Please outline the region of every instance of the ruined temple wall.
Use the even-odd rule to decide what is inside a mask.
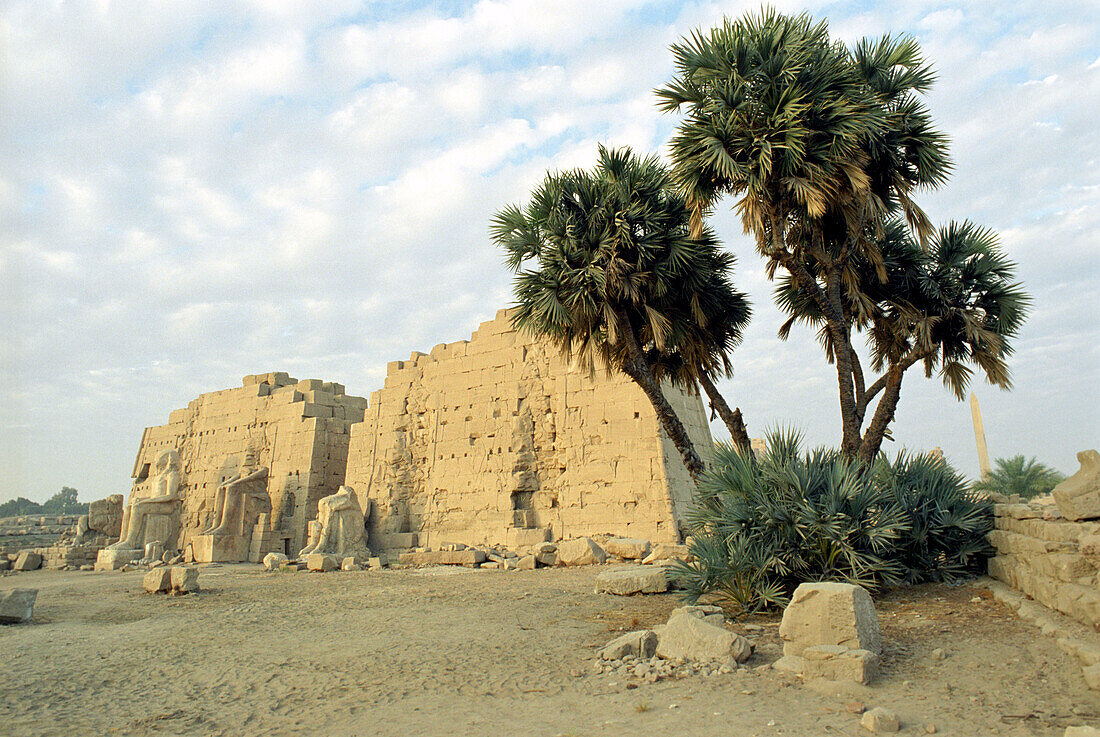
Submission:
[[[258,465],[268,467],[267,490],[271,499],[270,528],[289,532],[288,550],[293,553],[305,545],[308,521],[316,516],[317,500],[336,491],[343,480],[351,424],[362,419],[367,400],[345,394],[342,385],[315,380],[295,381],[283,372],[245,377],[242,387],[203,394],[183,408],[170,413],[168,424],[145,429],[134,467],[135,489],[143,484],[160,450],[175,448],[181,459],[182,528],[178,545],[182,550],[188,541],[211,523],[217,486],[235,474],[247,449],[256,451]]]
[[[513,544],[534,539],[545,529],[552,540],[607,532],[662,541],[676,541],[693,486],[676,449],[660,432],[656,414],[640,389],[623,375],[591,374],[565,364],[555,348],[512,330],[508,313],[501,311],[493,321],[482,324],[469,341],[437,345],[429,354],[414,353],[408,361],[391,362],[383,389],[373,393],[363,422],[352,426],[346,482],[374,503],[370,524],[371,546],[400,547],[398,533],[417,532],[420,545],[452,542]],[[710,454],[711,437],[700,397],[667,387],[665,391],[700,452]]]

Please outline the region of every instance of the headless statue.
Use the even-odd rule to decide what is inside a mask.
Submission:
[[[299,557],[304,557],[312,553],[321,553],[341,555],[351,555],[366,551],[366,536],[363,512],[353,488],[342,485],[337,493],[323,498],[318,503],[318,516],[316,521],[310,523],[310,543],[299,553]]]
[[[172,448],[159,452],[154,463],[154,475],[147,489],[148,496],[141,496],[141,491],[137,488],[132,492],[130,503],[124,512],[119,541],[107,547],[113,550],[144,550],[144,535],[146,516],[168,514],[176,510],[180,502],[179,490],[180,482],[180,463],[177,451]]]
[[[215,536],[242,535],[244,531],[244,520],[246,512],[247,502],[250,497],[267,498],[266,485],[254,483],[266,479],[268,472],[267,467],[258,466],[255,451],[247,451],[236,475],[219,486],[215,495],[214,524],[200,534]]]

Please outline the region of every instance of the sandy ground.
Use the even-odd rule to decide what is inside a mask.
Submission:
[[[624,598],[592,593],[598,568],[512,572],[441,568],[381,572],[263,573],[257,565],[204,568],[200,595],[169,597],[141,593],[141,572],[36,572],[0,577],[0,588],[39,587],[34,623],[0,628],[0,657],[4,675],[0,698],[0,735],[401,735],[733,735],[868,735],[844,706],[853,701],[893,708],[903,721],[903,734],[924,734],[926,723],[948,735],[1058,735],[1070,724],[1100,724],[1100,698],[1087,688],[1076,665],[1053,642],[991,599],[979,583],[958,587],[928,586],[898,591],[878,601],[887,647],[883,673],[871,687],[810,686],[777,671],[754,671],[637,685],[590,672],[594,651],[619,631],[660,623],[679,602],[672,594]],[[779,657],[775,616],[742,620],[764,629],[747,633],[759,646],[751,667]],[[944,648],[947,659],[934,659],[934,648]]]

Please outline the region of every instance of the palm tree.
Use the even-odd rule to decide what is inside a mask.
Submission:
[[[995,462],[995,469],[980,481],[974,484],[974,490],[999,493],[1006,495],[1018,495],[1025,498],[1031,498],[1048,493],[1063,480],[1064,476],[1055,470],[1037,461],[1034,457],[1027,459],[1022,455],[1017,455],[1011,458],[998,458]]]
[[[684,112],[671,144],[674,174],[685,192],[695,228],[724,195],[734,194],[745,231],[753,234],[770,278],[781,268],[790,276],[790,284],[815,305],[821,324],[827,357],[836,367],[843,430],[842,451],[851,458],[859,454],[866,388],[861,363],[850,338],[860,316],[852,310],[864,302],[858,262],[871,265],[880,281],[887,277],[878,246],[886,217],[901,214],[923,241],[932,229],[911,196],[916,189],[941,185],[950,169],[945,137],[932,127],[930,115],[918,96],[929,88],[934,78],[915,41],[906,37],[863,41],[850,50],[830,40],[827,25],[806,15],[786,16],[769,9],[733,21],[729,19],[708,34],[697,32],[673,47],[678,76],[657,92],[662,110]]]
[[[612,151],[600,146],[598,164],[592,169],[549,173],[525,207],[507,206],[495,216],[491,225],[492,240],[506,250],[508,266],[516,273],[514,289],[518,305],[513,324],[527,332],[548,338],[567,356],[593,371],[597,362],[628,375],[643,390],[693,478],[697,480],[705,469],[683,426],[660,388],[662,377],[692,387],[700,375],[726,375],[732,370],[729,357],[749,316],[748,302],[729,281],[734,257],[720,249],[712,232],[702,227],[693,237],[689,231],[689,210],[656,156],[638,158],[627,148]]]

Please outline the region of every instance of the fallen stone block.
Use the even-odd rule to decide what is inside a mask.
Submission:
[[[818,583],[804,583],[799,585],[783,615],[779,630],[780,637],[784,642],[784,655],[802,655],[805,648],[821,645],[836,645],[849,649],[860,649],[879,654],[882,649],[881,633],[877,615],[872,601],[866,590],[853,584],[822,582]]]
[[[564,566],[575,566],[601,564],[607,559],[607,554],[602,547],[590,538],[584,537],[563,542],[558,545],[557,552],[557,565]]]
[[[695,617],[717,626],[722,626],[725,621],[725,616],[724,611],[720,606],[712,605],[687,605],[675,609],[670,613],[670,617],[679,613],[684,613]]]
[[[641,593],[660,593],[668,590],[668,584],[664,569],[659,567],[647,567],[638,565],[620,567],[601,572],[596,579],[596,593],[606,593],[616,595],[629,595]]]
[[[368,567],[372,570],[380,570],[387,566],[387,560],[382,556],[373,556],[368,559]]]
[[[747,639],[686,612],[679,612],[670,617],[660,634],[657,651],[658,656],[667,659],[683,658],[694,661],[704,661],[724,660],[732,656],[739,664],[749,658],[753,651],[753,646]]]
[[[340,566],[335,556],[321,553],[310,553],[306,559],[306,566],[309,571],[326,572],[335,570]]]
[[[642,561],[643,565],[648,565],[673,560],[690,561],[692,557],[687,545],[664,543],[658,543],[653,545],[651,551]]]
[[[526,555],[528,556],[521,557],[516,564],[517,569],[522,570],[535,570],[537,566],[536,555]]]
[[[147,572],[143,578],[143,587],[146,592],[151,593],[165,593],[169,591],[171,587],[171,568],[159,567]]]
[[[658,644],[658,635],[651,630],[640,630],[627,633],[616,638],[599,650],[597,654],[598,658],[605,660],[620,660],[625,657],[632,656],[642,659],[649,659],[656,653]]]
[[[538,552],[533,556],[538,565],[544,567],[555,567],[558,562],[558,558],[556,550],[546,551]]]
[[[265,555],[263,559],[263,565],[266,571],[277,571],[284,563],[288,562],[289,558],[285,554],[274,552],[272,552]]]
[[[29,550],[20,551],[12,567],[13,571],[31,571],[39,569],[42,565],[42,556],[37,552]]]
[[[120,550],[102,549],[97,555],[95,566],[95,570],[119,570],[135,561],[142,555],[142,551],[132,550]]]
[[[17,624],[31,621],[38,590],[34,589],[16,588],[0,593],[0,623],[7,624]]]
[[[1077,452],[1077,458],[1080,464],[1079,470],[1054,488],[1052,494],[1059,510],[1066,519],[1075,521],[1100,518],[1100,454],[1094,449]]]
[[[170,568],[171,592],[177,594],[187,594],[200,591],[198,582],[199,574],[199,568],[181,566],[174,566]]]
[[[867,650],[857,649],[849,649],[836,645],[821,645],[804,648],[801,657],[804,663],[802,674],[806,680],[818,679],[851,681],[863,684],[869,684],[876,674],[879,661],[879,656]]]
[[[649,541],[635,538],[616,538],[606,540],[603,546],[607,553],[613,556],[630,560],[642,560],[651,552],[651,546]]]

